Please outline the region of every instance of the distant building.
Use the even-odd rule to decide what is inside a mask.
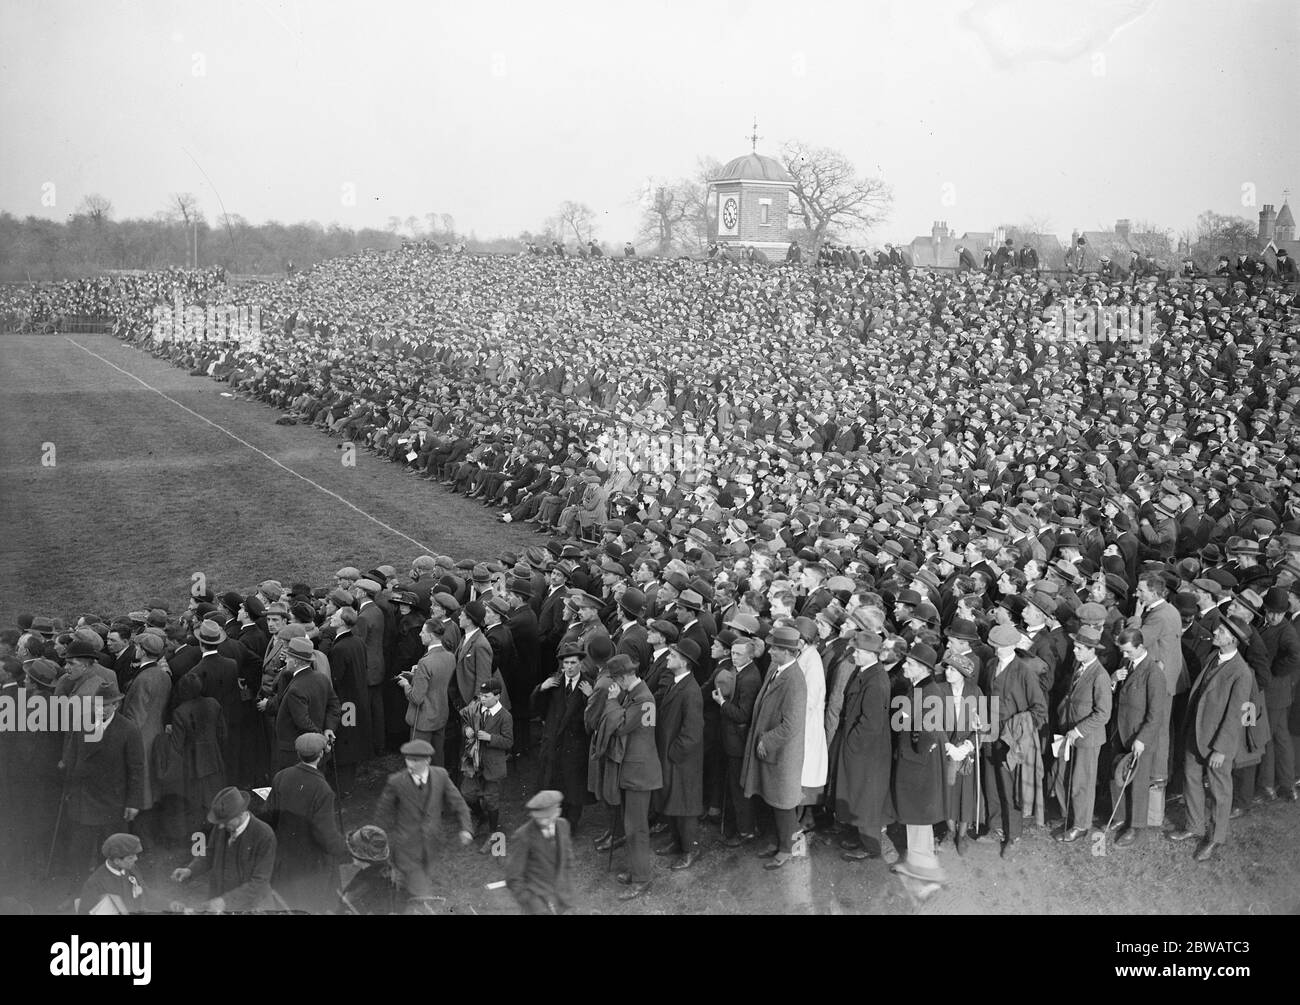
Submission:
[[[1272,264],[1275,260],[1277,251],[1285,247],[1289,255],[1296,259],[1300,254],[1300,243],[1296,238],[1296,227],[1294,217],[1288,203],[1285,198],[1280,211],[1275,212],[1272,204],[1265,204],[1259,214],[1259,227],[1258,236],[1261,243],[1261,255]]]
[[[1085,238],[1087,251],[1085,267],[1094,268],[1101,257],[1106,257],[1122,265],[1127,265],[1131,252],[1136,251],[1141,255],[1171,264],[1174,251],[1166,234],[1158,232],[1136,232],[1132,230],[1131,221],[1127,219],[1119,219],[1112,231],[1073,231],[1071,241],[1072,247],[1080,236]]]
[[[994,250],[1005,241],[1007,234],[1001,227],[992,232],[965,232],[959,237],[949,227],[946,221],[934,221],[930,235],[914,237],[908,248],[914,265],[925,266],[956,267],[958,260],[958,247],[964,247],[969,251],[978,266],[982,266],[986,250]],[[1038,252],[1040,267],[1050,269],[1062,267],[1064,250],[1058,237],[1050,234],[1028,234],[1029,243]],[[1015,250],[1019,251],[1026,239],[1024,235],[1018,235]]]
[[[708,238],[721,244],[756,248],[774,262],[783,261],[790,241],[788,225],[790,200],[795,181],[780,162],[772,158],[754,152],[729,161],[709,184],[708,205]]]

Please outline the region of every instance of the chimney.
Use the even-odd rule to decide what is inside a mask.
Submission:
[[[1131,221],[1128,219],[1118,219],[1115,226],[1115,231],[1120,238],[1126,243],[1130,241]]]
[[[1275,234],[1276,213],[1272,204],[1265,204],[1259,214],[1259,224],[1258,237],[1260,241],[1266,242],[1273,239]]]

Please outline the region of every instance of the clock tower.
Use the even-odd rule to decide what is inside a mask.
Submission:
[[[789,243],[788,216],[793,180],[780,161],[756,153],[757,137],[756,129],[751,138],[753,151],[726,164],[717,177],[708,184],[709,240],[738,249],[753,247],[764,253],[771,262],[783,261]]]

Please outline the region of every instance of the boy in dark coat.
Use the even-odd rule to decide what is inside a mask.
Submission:
[[[327,738],[319,733],[304,733],[296,738],[295,748],[299,763],[281,770],[275,776],[261,818],[275,829],[277,848],[272,881],[277,891],[293,908],[324,914],[335,905],[338,886],[338,862],[346,857],[346,848],[335,811],[335,796],[320,770],[320,764],[327,747]]]
[[[568,822],[560,817],[563,794],[555,790],[542,790],[525,804],[531,816],[530,821],[515,831],[511,838],[506,865],[507,886],[525,914],[562,914],[573,908],[574,896],[571,874],[572,849]]]

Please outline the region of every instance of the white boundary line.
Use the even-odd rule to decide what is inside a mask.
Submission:
[[[224,427],[181,403],[139,377],[77,342],[68,336],[64,336],[66,341],[135,381],[148,390],[152,392],[269,461],[289,474],[303,481],[346,506],[353,511],[395,535],[415,545],[425,553],[436,553],[434,549],[396,529],[329,489],[291,468]]]

